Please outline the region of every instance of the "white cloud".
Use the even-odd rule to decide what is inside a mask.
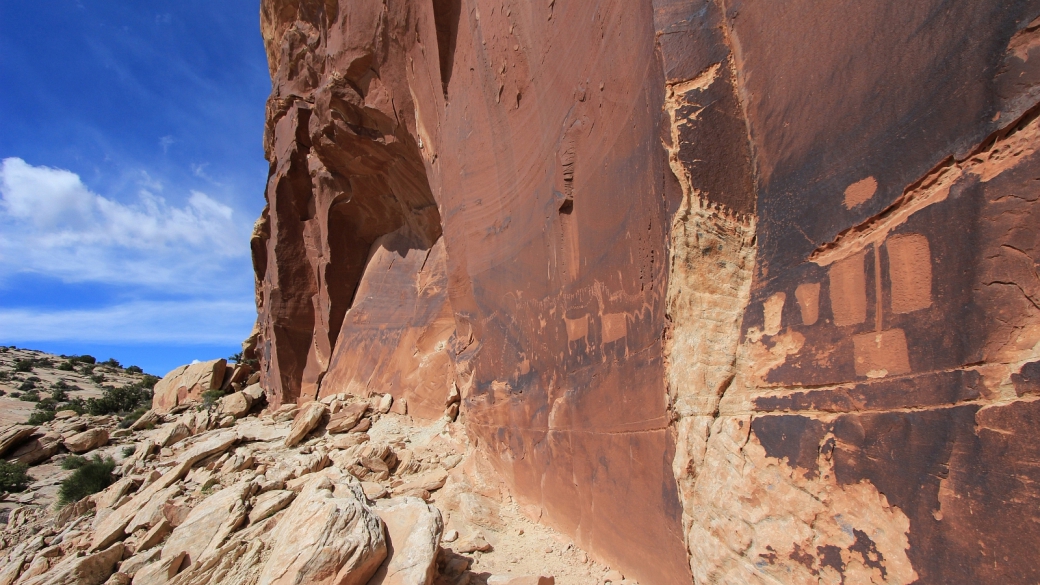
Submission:
[[[145,188],[140,191],[137,202],[130,205],[91,192],[74,172],[29,164],[18,158],[7,158],[0,163],[0,278],[19,272],[30,272],[59,278],[69,282],[95,282],[136,285],[169,292],[240,290],[249,279],[248,244],[250,221],[241,221],[230,207],[198,191],[191,191],[185,205],[177,208]],[[154,187],[161,184],[144,175]]]
[[[225,344],[237,345],[248,335],[256,316],[255,307],[249,302],[213,301],[141,301],[97,309],[57,310],[53,311],[33,309],[0,309],[0,327],[5,339],[24,343],[74,340],[82,342],[112,343]]]

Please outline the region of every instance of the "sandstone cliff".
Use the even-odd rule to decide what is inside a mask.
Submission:
[[[268,205],[252,237],[259,316],[254,344],[270,403],[303,403],[341,392],[390,392],[420,418],[436,419],[461,393],[461,416],[468,434],[536,516],[643,583],[777,582],[996,583],[1040,580],[1031,552],[1040,544],[1037,434],[1040,385],[1040,204],[1037,103],[1040,98],[1040,2],[944,0],[868,3],[657,0],[622,2],[263,0],[260,18],[274,86],[267,110]]]

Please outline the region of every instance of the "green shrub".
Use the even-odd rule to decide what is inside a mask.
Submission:
[[[99,373],[100,374],[90,374],[89,379],[95,383],[99,384],[103,383],[106,379],[104,375]]]
[[[136,384],[139,386],[150,390],[155,388],[154,387],[160,380],[160,378],[156,376],[148,374],[145,374],[143,379]]]
[[[32,391],[26,392],[18,397],[20,401],[33,402],[40,402],[40,395],[34,388]]]
[[[129,445],[123,447],[121,451],[124,458],[127,458],[133,455],[136,450],[135,446]]]
[[[223,391],[219,389],[211,390],[202,393],[203,405],[204,407],[209,408],[225,395]]]
[[[86,402],[81,398],[72,398],[61,405],[61,410],[72,410],[81,415],[87,412],[87,407]]]
[[[67,391],[67,387],[61,387],[53,386],[51,392],[51,399],[57,402],[64,402],[69,400],[69,396]]]
[[[119,425],[120,428],[129,428],[149,410],[149,406],[140,406],[132,412],[123,417]]]
[[[0,460],[0,491],[7,492],[21,492],[25,490],[32,481],[32,479],[27,473],[28,465],[20,463],[13,463]]]
[[[18,388],[21,391],[29,392],[35,390],[36,386],[35,382],[27,380],[21,383]]]
[[[70,362],[86,364],[95,364],[97,359],[92,356],[88,355],[81,355],[79,356],[73,356],[69,358]]]
[[[81,367],[80,372],[85,375],[92,375],[96,366],[92,364],[86,364]]]
[[[40,425],[54,420],[56,414],[54,410],[44,410],[34,410],[30,415],[26,424],[33,425]]]
[[[58,366],[57,369],[63,371],[74,371],[75,367],[73,362],[69,361],[65,361]]]
[[[62,469],[67,470],[73,470],[78,469],[88,463],[88,459],[84,457],[76,455],[70,455],[64,459],[61,465]]]
[[[227,362],[242,363],[243,359],[243,352],[238,352],[234,354],[227,358]]]
[[[114,482],[113,472],[116,464],[112,458],[103,459],[97,454],[93,458],[79,465],[72,474],[62,482],[59,491],[58,505],[63,506],[80,500],[85,497],[101,491]],[[73,458],[68,457],[66,462]],[[65,461],[62,466],[65,468]]]
[[[143,370],[139,366],[133,365],[131,365],[125,369],[126,372],[132,374],[143,374]]]
[[[13,398],[19,398],[21,397],[21,393],[19,392],[11,392],[10,395]]]
[[[14,372],[31,372],[33,369],[33,360],[29,359],[21,359],[16,361],[14,368]]]
[[[11,379],[11,377],[10,372],[4,371],[0,371],[0,381],[6,381]]]
[[[129,413],[141,406],[149,405],[152,398],[152,391],[137,384],[129,384],[118,388],[104,387],[102,398],[91,398],[86,401],[86,410],[93,415],[103,415],[119,413]]]
[[[57,401],[52,398],[43,398],[36,404],[35,409],[40,410],[55,410],[57,405]]]
[[[6,395],[6,392],[2,390],[0,390],[0,396],[2,396]]]

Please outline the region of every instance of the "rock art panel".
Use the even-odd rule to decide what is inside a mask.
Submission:
[[[271,409],[344,393],[390,393],[421,419],[437,419],[450,404],[518,500],[602,560],[643,583],[770,582],[998,583],[1036,580],[1026,548],[1037,539],[1033,401],[1040,390],[1040,244],[1036,238],[1040,139],[1040,2],[1020,0],[997,5],[957,0],[873,3],[656,0],[623,3],[403,2],[264,0],[260,18],[274,86],[268,105],[265,147],[271,166],[265,210],[251,240],[257,279],[256,353]]]

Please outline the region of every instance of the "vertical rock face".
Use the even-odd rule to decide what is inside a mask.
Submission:
[[[780,582],[993,583],[1038,580],[1030,552],[1040,542],[1036,395],[1040,393],[1039,158],[1040,2],[979,3],[960,0],[867,3],[659,0],[613,3],[432,1],[263,0],[261,20],[274,83],[264,141],[271,166],[266,209],[253,234],[259,316],[256,349],[271,404],[308,401],[339,392],[390,391],[421,419],[440,416],[453,385],[460,390],[466,426],[522,500],[539,507],[543,518],[643,583]]]

